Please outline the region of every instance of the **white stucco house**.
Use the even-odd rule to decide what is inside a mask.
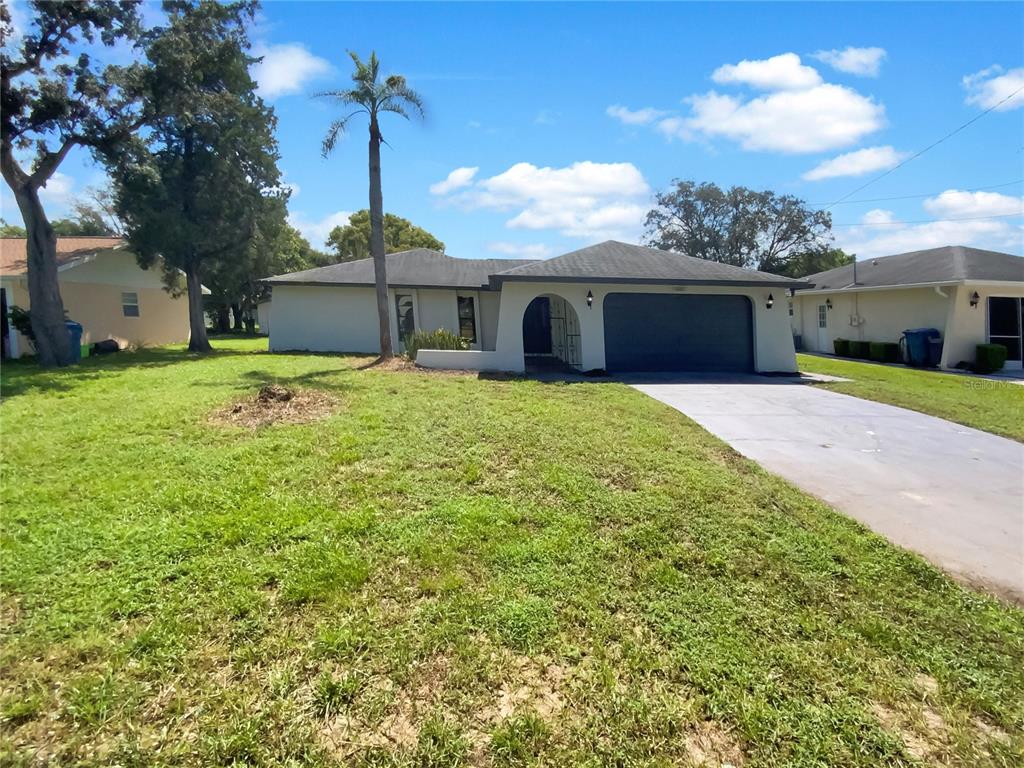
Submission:
[[[116,340],[121,347],[132,345],[158,345],[187,341],[190,334],[187,296],[173,295],[165,290],[161,268],[142,269],[122,239],[115,237],[58,237],[57,242],[58,283],[67,316],[83,326],[82,344],[89,344],[108,339]],[[28,310],[30,306],[27,278],[26,238],[0,238],[0,292],[3,357],[16,358],[33,351],[30,342],[15,330],[9,319],[9,311],[15,306]]]
[[[1022,327],[1024,323],[1024,258],[1010,254],[959,246],[949,246],[860,261],[803,278],[814,287],[799,289],[791,300],[791,324],[804,349],[832,354],[834,338],[897,343],[906,329],[935,328],[942,334],[943,346],[940,367],[951,368],[964,361],[973,362],[977,344],[993,342],[1005,345],[1008,350],[1007,368],[1020,368],[1022,359]]]
[[[411,331],[446,328],[470,341],[470,351],[420,350],[416,361],[426,367],[521,372],[533,366],[608,371],[708,371],[795,372],[794,344],[786,308],[787,291],[808,286],[805,282],[639,246],[609,241],[543,261],[455,258],[422,248],[386,256],[393,338],[399,342]],[[272,288],[269,343],[271,351],[301,350],[376,353],[379,349],[372,259],[366,259],[268,278]]]

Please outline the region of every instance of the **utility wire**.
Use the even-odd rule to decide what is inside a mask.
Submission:
[[[889,197],[840,201],[832,203],[811,203],[810,205],[817,207],[854,204],[861,203],[868,203],[892,201],[923,198],[939,195],[950,189],[928,193]],[[975,187],[957,191],[962,191],[971,192],[1002,188],[1016,185],[1024,183],[1024,179],[1019,179],[1014,181],[1000,184]]]
[[[930,219],[876,222],[839,225],[833,225],[833,229],[840,228],[881,227],[899,225],[964,221],[992,219],[1010,217],[1019,217],[1024,216],[1024,212],[1013,212],[1015,213],[996,214],[981,216],[935,219]]]
[[[941,138],[906,159],[887,171],[872,179],[826,206],[825,211],[844,201],[871,185],[899,169],[968,127],[1011,99],[1024,90],[1024,86],[1021,86],[992,106],[961,125]]]

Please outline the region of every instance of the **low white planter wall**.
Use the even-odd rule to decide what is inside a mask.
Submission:
[[[416,363],[420,366],[437,369],[449,369],[483,371],[501,370],[498,353],[494,351],[468,350],[439,350],[421,349],[417,352]]]

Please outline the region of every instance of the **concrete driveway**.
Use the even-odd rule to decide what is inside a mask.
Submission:
[[[687,415],[746,456],[910,550],[914,550],[958,578],[1024,604],[1024,444],[922,414],[829,391],[799,382],[750,376],[718,381],[697,377],[683,381],[634,383],[633,387]]]

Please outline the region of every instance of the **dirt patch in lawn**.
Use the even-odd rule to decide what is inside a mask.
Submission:
[[[705,721],[686,734],[685,743],[688,756],[693,763],[714,768],[737,767],[742,766],[744,762],[744,754],[737,740],[721,725],[713,721]]]
[[[402,356],[396,356],[384,362],[378,359],[369,364],[360,367],[360,370],[418,373],[441,376],[450,376],[466,378],[474,378],[478,376],[477,372],[457,369],[437,369],[420,366],[414,361]]]
[[[885,730],[901,739],[908,754],[918,760],[925,760],[937,750],[946,737],[947,727],[943,717],[929,707],[925,707],[921,714],[919,728],[914,728],[908,719],[892,708],[880,703],[874,703],[870,709],[879,723]]]
[[[315,389],[293,389],[273,384],[262,386],[256,394],[217,410],[209,417],[212,423],[224,426],[236,426],[254,429],[275,424],[299,424],[312,422],[326,417],[336,410],[338,399],[330,393]]]

